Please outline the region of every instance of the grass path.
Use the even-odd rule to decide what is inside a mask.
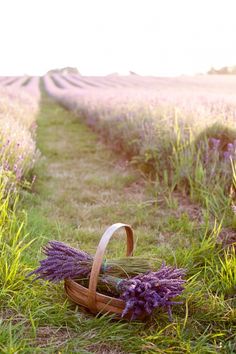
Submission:
[[[95,248],[99,238],[107,227],[116,222],[126,222],[133,226],[138,236],[142,235],[149,238],[154,234],[153,229],[159,222],[155,208],[149,202],[153,197],[145,187],[145,182],[137,171],[127,167],[126,161],[120,159],[109,150],[104,144],[99,141],[97,136],[93,133],[71,113],[65,110],[48,99],[44,98],[38,122],[37,140],[39,149],[42,155],[41,160],[35,170],[37,178],[34,188],[34,194],[28,200],[29,214],[29,221],[32,225],[37,226],[37,216],[42,214],[42,224],[39,217],[39,227],[44,229],[49,225],[50,233],[64,240],[87,249],[91,247]],[[155,236],[151,241],[156,242]],[[139,245],[143,252],[143,246]]]

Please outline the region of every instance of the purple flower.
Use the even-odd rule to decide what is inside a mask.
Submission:
[[[8,171],[10,170],[10,166],[8,162],[5,162],[4,165],[3,165],[5,170]]]
[[[224,151],[223,156],[224,160],[227,161],[231,158],[232,154],[231,156],[231,152],[227,151]]]
[[[228,143],[227,146],[227,151],[231,153],[234,153],[235,151],[234,145],[232,143]]]
[[[212,138],[209,139],[209,140],[212,146],[213,151],[214,150],[218,150],[220,143],[220,139]]]
[[[92,256],[85,252],[78,250],[58,241],[51,241],[48,245],[44,247],[44,254],[48,257],[40,262],[40,267],[28,274],[28,276],[33,275],[37,275],[35,279],[43,279],[48,280],[54,282],[58,282],[66,278],[87,277],[89,276],[91,269],[91,264]]]
[[[121,293],[120,297],[125,301],[126,305],[122,315],[123,317],[130,311],[132,311],[132,319],[138,318],[142,314],[150,315],[156,307],[166,307],[169,315],[169,319],[172,320],[171,305],[179,303],[171,300],[183,292],[185,280],[181,278],[184,276],[186,271],[183,269],[174,268],[163,264],[159,271],[155,272],[150,272],[136,276],[128,280],[122,280],[118,285],[118,289]]]

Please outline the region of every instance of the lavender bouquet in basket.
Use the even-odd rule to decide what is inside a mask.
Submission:
[[[102,292],[107,292],[125,301],[125,308],[122,314],[124,317],[128,312],[132,311],[132,319],[138,318],[142,314],[150,315],[158,307],[162,307],[166,309],[169,315],[170,321],[172,317],[171,306],[180,302],[172,300],[181,294],[184,289],[184,282],[185,270],[176,268],[162,264],[161,268],[155,272],[150,270],[150,263],[144,259],[132,257],[122,259],[109,261],[103,264],[101,268],[98,284],[98,290]],[[48,245],[43,248],[44,254],[48,257],[40,262],[40,266],[28,275],[35,275],[37,279],[42,279],[54,282],[58,282],[65,279],[70,278],[82,284],[88,284],[93,261],[93,257],[84,251],[78,250],[58,241],[51,241]]]

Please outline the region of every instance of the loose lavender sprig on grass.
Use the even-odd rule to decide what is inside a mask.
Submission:
[[[169,319],[172,319],[171,305],[181,303],[171,300],[181,294],[184,288],[183,286],[186,281],[182,278],[185,274],[187,272],[183,269],[174,268],[163,264],[159,271],[155,272],[150,272],[136,276],[128,280],[122,280],[118,285],[118,290],[121,294],[120,297],[125,301],[126,305],[122,315],[125,316],[130,310],[132,313],[132,319],[138,318],[142,314],[150,315],[156,307],[166,307],[169,315]]]

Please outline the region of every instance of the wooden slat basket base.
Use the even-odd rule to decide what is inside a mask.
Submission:
[[[125,302],[120,299],[102,294],[96,291],[97,287],[98,278],[102,264],[105,251],[110,239],[114,233],[116,231],[124,227],[127,237],[127,256],[132,256],[134,243],[133,236],[133,231],[131,227],[126,224],[118,223],[110,226],[103,235],[98,245],[93,264],[89,281],[89,287],[87,288],[77,283],[71,279],[65,279],[65,291],[68,297],[74,302],[85,307],[95,314],[99,313],[103,314],[107,313],[116,315],[113,317],[119,320],[122,316],[122,313],[125,307]],[[129,313],[123,318],[130,319],[133,313]]]

